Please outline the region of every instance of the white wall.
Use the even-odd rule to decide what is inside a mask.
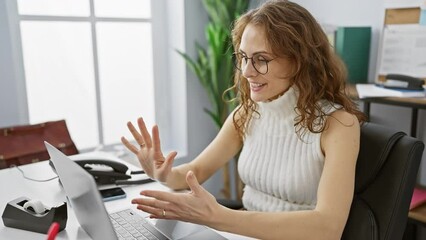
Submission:
[[[304,0],[296,0],[297,3],[303,6],[312,13],[313,16],[322,24],[329,24],[339,26],[372,26],[372,36],[369,67],[369,79],[373,79],[377,68],[377,52],[381,29],[383,24],[384,11],[382,11],[383,7],[383,0],[372,1],[366,0],[351,0],[347,1],[329,0],[316,1]]]

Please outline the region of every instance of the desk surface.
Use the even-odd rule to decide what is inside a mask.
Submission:
[[[417,98],[397,97],[385,97],[367,98],[359,99],[358,93],[356,89],[356,86],[352,84],[348,84],[346,87],[347,92],[352,99],[359,100],[365,102],[370,102],[387,104],[399,106],[412,107],[416,107],[420,109],[426,109],[426,97]]]
[[[424,224],[426,224],[426,204],[424,204],[420,206],[413,209],[409,211],[409,217],[418,221]]]
[[[17,168],[0,169],[0,187],[1,191],[0,198],[0,210],[2,214],[7,202],[20,197],[26,196],[30,199],[37,199],[41,201],[46,205],[50,207],[59,205],[65,201],[65,194],[57,179],[46,182],[37,182],[25,179]],[[106,202],[105,205],[108,212],[113,212],[127,208],[131,208],[145,217],[147,214],[139,210],[137,210],[135,206],[130,203],[130,200],[139,196],[139,192],[144,189],[153,189],[170,191],[167,187],[155,182],[146,184],[130,186],[122,186],[127,195],[127,199],[122,199]],[[72,209],[68,205],[68,219],[66,228],[58,234],[57,239],[90,239],[83,229],[81,229]],[[0,217],[0,239],[22,239],[45,240],[47,235],[13,228],[5,227]],[[20,166],[27,177],[35,179],[48,179],[56,176],[48,164],[48,160],[42,162]],[[222,235],[229,239],[251,239],[245,237],[223,232],[218,232]]]

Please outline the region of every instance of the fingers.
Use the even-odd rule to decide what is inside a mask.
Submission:
[[[172,164],[174,160],[174,158],[177,156],[177,152],[175,151],[170,152],[167,156],[166,159],[167,162],[171,162],[169,163]]]
[[[145,205],[153,208],[164,209],[169,209],[170,203],[165,201],[158,200],[153,198],[136,198],[131,201],[132,204]]]
[[[141,191],[140,194],[147,197],[154,198],[160,201],[167,202],[175,202],[178,197],[177,193],[166,192],[162,191],[150,190],[143,190],[145,191]]]
[[[157,125],[154,125],[152,129],[153,145],[153,147],[155,152],[161,152],[161,144],[159,134],[159,130]]]
[[[192,171],[188,171],[187,175],[186,176],[186,180],[189,187],[193,193],[197,194],[202,193],[200,192],[204,190],[203,189],[201,185],[200,185],[195,175]]]
[[[121,141],[132,153],[136,154],[138,153],[138,149],[132,144],[124,137],[121,137]]]
[[[151,214],[151,216],[149,217],[168,219],[173,218],[174,214],[171,206],[171,203],[151,198],[136,198],[138,199],[133,199],[131,203],[133,204],[137,204],[137,209],[138,209]]]
[[[137,121],[139,129],[139,132],[130,121],[127,124],[127,126],[137,143],[139,144],[140,148],[146,147],[151,148],[152,146],[152,142],[151,137],[148,131],[147,130],[145,123],[142,118],[138,118]],[[158,127],[156,126],[155,125],[156,131],[156,136],[158,144],[158,149],[161,149],[158,131]],[[127,140],[127,138],[124,142],[122,139],[123,145],[125,141],[129,143],[127,145],[125,144],[129,149],[130,150],[135,153],[133,150],[138,148],[132,147],[129,146],[133,144],[130,144]]]
[[[127,125],[128,128],[136,141],[139,145],[143,145],[145,143],[144,139],[141,135],[136,129],[131,122],[128,122]]]
[[[177,153],[178,152],[174,151],[172,152],[171,152],[167,155],[166,160],[164,166],[164,168],[169,169],[171,169],[173,165],[174,160],[177,155]]]
[[[150,148],[152,147],[152,142],[151,137],[148,131],[147,130],[145,123],[143,120],[143,118],[138,118],[137,122],[139,127],[139,129],[141,133],[143,138],[143,141],[149,149]]]
[[[137,208],[138,209],[150,214],[150,218],[163,219],[176,219],[176,214],[172,211],[164,209],[155,208],[144,205],[138,205]]]

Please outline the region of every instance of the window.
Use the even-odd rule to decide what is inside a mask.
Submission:
[[[183,8],[183,1],[172,1],[167,5],[164,1],[134,0],[16,0],[16,19],[19,24],[23,66],[27,97],[29,122],[34,123],[65,118],[73,138],[79,149],[88,149],[100,144],[107,145],[118,143],[122,135],[129,136],[125,123],[142,115],[148,125],[159,123],[162,136],[162,144],[163,148],[186,149],[186,137],[181,134],[186,131],[184,115],[176,116],[172,119],[176,105],[185,106],[185,100],[171,101],[176,93],[165,87],[182,83],[185,77],[183,73],[185,66],[183,61],[176,61],[173,65],[168,63],[180,57],[173,55],[175,48],[183,49],[183,41],[167,42],[167,27],[161,27],[174,20],[169,16],[164,20],[170,13]],[[172,83],[168,82],[169,71],[178,74]],[[177,90],[184,94],[185,90],[178,86]]]

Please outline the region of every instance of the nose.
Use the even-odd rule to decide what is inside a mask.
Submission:
[[[253,64],[252,59],[249,59],[247,60],[251,62],[247,62],[243,68],[242,66],[242,75],[246,78],[248,78],[256,76],[259,74],[255,68],[254,68]]]

